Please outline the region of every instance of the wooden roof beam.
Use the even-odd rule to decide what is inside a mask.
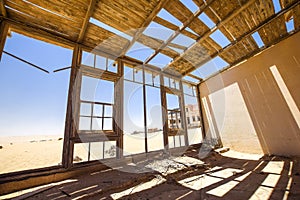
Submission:
[[[240,8],[235,10],[228,15],[225,19],[221,21],[217,24],[216,25],[213,29],[208,30],[204,35],[197,38],[197,42],[184,51],[183,53],[173,60],[173,62],[168,65],[171,65],[173,63],[177,62],[180,58],[184,56],[185,53],[191,49],[196,45],[202,41],[203,41],[207,38],[213,33],[226,23],[232,19],[237,15],[243,11],[243,10],[247,8],[257,0],[249,0],[249,1],[243,4]],[[164,67],[167,68],[168,66]]]
[[[173,35],[169,37],[167,41],[162,44],[158,50],[157,50],[144,61],[144,64],[146,64],[150,62],[159,52],[163,49],[175,38],[186,28],[191,24],[191,22],[201,14],[203,13],[205,9],[209,7],[215,0],[211,0],[204,4],[198,9],[196,13],[191,16],[183,25],[184,26],[179,27],[179,29],[172,34]]]
[[[156,16],[161,10],[170,0],[160,0],[158,4],[157,5],[146,19],[142,25],[135,33],[132,40],[130,42],[124,49],[121,54],[121,56],[124,56],[127,52],[139,38],[142,34],[143,32],[153,20]]]
[[[269,17],[255,27],[254,29],[250,30],[242,35],[233,42],[222,49],[218,52],[212,55],[207,59],[206,59],[199,64],[198,66],[200,66],[210,60],[218,56],[223,52],[234,45],[241,41],[245,38],[250,36],[255,32],[262,28],[266,25],[272,22],[278,18],[291,10],[300,4],[300,1],[295,0],[294,2],[290,4],[279,12]],[[233,63],[231,63],[231,66],[235,65],[244,60],[246,59],[244,58],[238,60]],[[194,70],[187,70],[183,75],[183,76],[188,74],[192,72]],[[258,51],[255,51],[255,54],[261,51],[263,49],[258,49]],[[267,46],[271,46],[271,43],[270,45]],[[273,42],[272,45],[274,44]]]
[[[97,0],[90,0],[90,5],[89,3],[88,9],[86,13],[86,15],[83,22],[82,28],[81,28],[79,36],[77,42],[80,43],[81,43],[84,38],[86,30],[87,30],[87,27],[90,19],[94,11]]]
[[[4,0],[0,0],[0,1],[1,15],[6,18],[7,16],[7,12],[5,6]]]

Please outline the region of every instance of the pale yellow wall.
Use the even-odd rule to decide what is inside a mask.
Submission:
[[[200,85],[200,89],[205,123],[207,134],[216,136],[220,135],[224,146],[228,146],[233,149],[245,152],[256,153],[262,152],[266,154],[285,155],[300,155],[300,114],[299,110],[300,104],[300,32],[294,35],[241,64],[210,79]]]

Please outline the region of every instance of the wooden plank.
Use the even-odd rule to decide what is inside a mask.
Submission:
[[[40,7],[63,17],[70,20],[75,21],[79,23],[82,23],[82,21],[85,16],[86,10],[87,12],[88,3],[86,0],[82,1],[82,0],[73,1],[65,0],[49,0],[45,1],[37,0],[26,0],[30,3]]]
[[[81,28],[77,42],[80,43],[81,43],[86,32],[86,30],[88,26],[90,18],[92,15],[94,11],[96,2],[98,1],[95,0],[90,0],[90,5],[89,3],[88,9],[86,13],[85,18],[84,17],[82,28]]]
[[[175,31],[179,29],[179,27],[173,24],[166,20],[161,18],[158,16],[156,16],[153,21],[165,27]],[[199,37],[193,33],[190,32],[186,30],[183,30],[181,33],[186,36],[191,38],[195,40]]]
[[[126,48],[122,51],[121,56],[125,55],[126,53],[140,37],[144,31],[153,20],[160,11],[169,1],[170,0],[161,0],[146,19],[141,26],[135,33],[132,40],[130,42]]]
[[[42,28],[32,25],[29,25],[18,21],[14,21],[10,19],[5,20],[9,25],[10,23],[10,27],[11,31],[39,40],[50,43],[56,45],[66,48],[71,49],[75,44],[74,42],[70,40],[65,38],[57,33],[53,33],[47,30],[43,30]]]
[[[4,22],[6,21],[1,21],[0,24],[1,22],[0,27],[0,61],[1,61],[4,48],[7,36],[9,30],[9,26],[8,23]]]

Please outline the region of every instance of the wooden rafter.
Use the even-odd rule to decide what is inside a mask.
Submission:
[[[146,64],[148,63],[163,49],[186,28],[192,23],[194,19],[198,17],[199,15],[203,13],[205,9],[209,7],[215,0],[211,0],[204,4],[202,5],[195,14],[192,15],[183,25],[184,26],[179,27],[179,29],[173,33],[173,35],[169,37],[167,41],[163,43],[159,49],[158,49],[144,61],[144,64]]]
[[[250,36],[251,35],[255,32],[262,28],[268,24],[269,24],[280,17],[294,8],[300,4],[300,1],[296,1],[290,4],[279,12],[275,14],[274,14],[263,21],[254,28],[243,34],[233,42],[216,53],[203,61],[196,66],[196,68],[201,65],[204,64],[211,59],[212,59],[218,56],[223,52],[241,41],[245,38]],[[249,55],[253,56],[255,54],[261,51],[261,49],[257,49],[259,50],[252,52],[245,56],[239,59],[230,65],[231,66],[235,65],[244,60],[250,57],[249,56]],[[183,76],[189,74],[193,70],[189,70],[182,74]],[[273,43],[268,45],[269,46],[273,45],[274,43],[273,41]],[[278,42],[277,40],[276,43]]]
[[[0,60],[1,62],[2,55],[6,40],[9,28],[9,25],[4,21],[2,21],[0,25]]]
[[[158,4],[157,5],[146,19],[142,25],[135,33],[132,40],[130,42],[124,49],[121,54],[121,56],[124,56],[126,53],[133,45],[139,38],[142,34],[143,32],[147,27],[153,20],[160,11],[169,1],[170,0],[160,0]]]
[[[222,26],[226,23],[232,19],[241,12],[245,9],[249,7],[250,5],[256,1],[257,0],[251,0],[247,2],[238,9],[235,10],[230,14],[223,20],[218,23],[212,30],[208,30],[203,36],[197,38],[196,43],[194,44],[183,52],[183,53],[173,60],[173,62],[168,65],[171,65],[173,63],[177,62],[179,59],[183,57],[186,53],[187,52],[194,47],[194,46],[208,38],[208,37]],[[168,67],[167,65],[166,68]]]
[[[0,0],[1,14],[3,17],[7,17],[7,14],[4,2],[4,0]]]
[[[89,3],[88,9],[86,13],[86,15],[83,21],[83,24],[81,29],[80,32],[77,42],[80,43],[81,43],[83,39],[88,26],[89,21],[94,11],[97,0],[90,0],[90,5]]]

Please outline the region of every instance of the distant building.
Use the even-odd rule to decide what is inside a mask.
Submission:
[[[198,105],[195,105],[189,104],[185,106],[185,109],[187,125],[188,128],[193,128],[198,127],[201,125],[200,118],[201,120],[199,112]],[[169,128],[173,129],[177,129],[182,128],[181,121],[181,115],[179,107],[178,109],[168,110],[168,120]]]

